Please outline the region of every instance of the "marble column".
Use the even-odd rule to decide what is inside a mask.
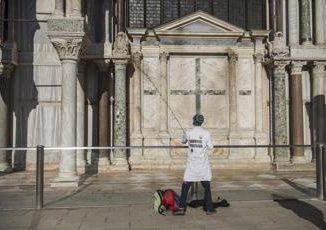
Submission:
[[[278,27],[277,29],[278,23],[278,0],[269,0],[269,12],[270,18],[269,16],[270,27],[270,31],[271,29],[274,33],[278,31]]]
[[[255,143],[258,145],[268,144],[266,142],[267,138],[263,131],[263,77],[262,64],[264,55],[260,53],[258,53],[254,55],[255,70]],[[267,153],[269,151],[265,148],[256,148],[255,151],[255,161],[262,162],[270,162],[270,158]]]
[[[71,1],[71,15],[74,17],[81,17],[81,1],[83,0],[68,0],[66,1]]]
[[[55,0],[55,8],[54,15],[57,16],[64,16],[64,0]]]
[[[289,40],[289,45],[291,46],[300,44],[299,43],[299,28],[298,21],[299,23],[298,8],[298,0],[289,0],[288,3],[288,24],[289,30],[288,34]]]
[[[6,74],[1,68],[0,85],[0,130],[2,130],[0,133],[0,147],[9,147],[9,106],[10,84],[10,74]],[[4,151],[0,150],[0,172],[6,172],[11,171],[11,168],[7,160],[7,151]]]
[[[304,145],[303,124],[303,109],[302,86],[302,68],[305,62],[296,61],[291,63],[290,68],[290,77],[289,81],[290,89],[289,88],[290,96],[289,94],[290,100],[290,118],[289,116],[290,124],[290,145]],[[292,150],[292,155],[291,159],[293,163],[305,163],[304,151],[304,147],[293,147]]]
[[[230,146],[231,145],[235,145],[240,144],[239,141],[239,137],[237,129],[238,129],[237,120],[237,70],[238,66],[237,64],[238,58],[238,54],[232,53],[230,54],[229,55],[229,132],[228,137]],[[231,159],[235,159],[239,158],[239,149],[234,148],[230,148],[229,150],[229,154],[228,158]]]
[[[274,61],[273,82],[273,120],[274,124],[273,131],[274,129],[273,137],[275,145],[284,145],[288,144],[288,140],[287,129],[288,128],[287,121],[286,88],[286,77],[285,68],[289,63],[286,61]],[[286,148],[274,148],[274,163],[289,163],[290,158],[289,154],[289,150]]]
[[[77,92],[77,125],[76,129],[77,134],[77,138],[76,140],[77,146],[81,147],[85,146],[85,102],[86,104],[85,97],[85,71],[86,63],[84,62],[80,62],[78,66],[78,71]],[[78,174],[84,174],[85,172],[86,161],[85,154],[85,150],[77,150],[77,170]]]
[[[61,109],[61,147],[71,147],[76,146],[76,132],[77,92],[77,61],[82,42],[82,38],[70,38],[65,39],[61,38],[51,40],[59,55],[62,65]],[[60,160],[58,178],[56,178],[54,183],[50,185],[54,187],[59,186],[78,186],[79,177],[78,177],[76,169],[76,150],[62,150]]]
[[[142,56],[140,52],[135,52],[132,57],[134,65],[135,71],[134,69],[133,84],[133,115],[133,125],[132,136],[136,138],[142,138],[141,131],[141,92],[140,94],[141,88],[141,62]]]
[[[325,11],[325,0],[315,0],[315,39],[316,45],[320,45],[325,44],[325,39],[324,35],[326,24],[323,17],[326,12]]]
[[[109,135],[109,122],[108,118],[109,118],[108,114],[109,106],[109,76],[108,69],[106,64],[103,64],[102,68],[100,68],[101,70],[100,78],[101,86],[100,84],[99,113],[99,146],[109,146],[109,141],[108,143],[109,138],[108,133]],[[109,152],[107,149],[103,149],[99,151],[99,173],[103,173],[107,171],[107,167],[108,167],[110,163],[109,160]]]
[[[124,32],[125,30],[125,0],[117,0],[117,28],[117,32]]]
[[[229,110],[230,118],[229,116],[230,128],[231,132],[237,129],[237,90],[236,81],[237,69],[237,65],[238,55],[236,54],[229,54],[229,91],[230,89],[229,96]]]
[[[114,101],[115,99],[114,108],[114,146],[127,146],[127,128],[126,123],[127,119],[126,94],[126,79],[127,81],[126,70],[128,60],[124,59],[117,59],[113,61],[115,68],[115,78]],[[112,170],[120,170],[125,171],[129,170],[129,166],[127,160],[127,149],[115,149],[114,154],[113,165]]]
[[[161,53],[160,54],[160,135],[167,136],[168,134],[168,104],[167,106],[168,100],[168,86],[167,73],[167,69],[168,53],[164,52],[163,52]]]
[[[303,45],[307,45],[311,44],[312,37],[311,34],[311,23],[310,19],[311,19],[310,15],[311,9],[311,0],[300,0],[300,7],[301,11],[300,18],[301,19],[300,24],[301,32],[300,39]]]
[[[325,139],[324,137],[325,133],[324,128],[324,119],[325,115],[324,110],[325,102],[324,87],[324,83],[326,75],[325,69],[326,63],[326,62],[321,62],[315,61],[313,64],[312,82],[313,86],[312,91],[313,97],[312,101],[313,105],[313,119],[312,117],[313,123],[313,142],[316,144],[321,143],[325,143]]]

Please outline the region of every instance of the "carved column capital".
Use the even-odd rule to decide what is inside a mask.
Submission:
[[[279,74],[283,74],[285,73],[285,69],[286,67],[289,63],[289,61],[274,61],[273,65],[274,73]]]
[[[299,61],[293,61],[295,62],[291,62],[290,66],[289,64],[290,70],[290,74],[293,75],[301,75],[302,73],[302,68],[306,63],[307,62]]]
[[[70,37],[66,38],[55,38],[51,39],[51,41],[53,44],[58,53],[60,60],[77,60],[79,56],[82,45],[83,39],[82,37]]]
[[[161,62],[166,62],[167,61],[169,57],[169,53],[165,51],[164,51],[160,53],[159,56]]]
[[[257,53],[253,55],[254,61],[254,62],[258,64],[258,63],[262,63],[264,59],[264,55],[260,53]]]
[[[314,61],[313,64],[313,72],[316,73],[323,73],[325,72],[326,62],[324,62]]]
[[[235,64],[238,60],[238,57],[239,55],[235,53],[229,53],[228,56],[229,61],[231,64]]]
[[[132,60],[136,67],[140,67],[141,61],[143,56],[142,56],[141,52],[138,51],[132,54]]]

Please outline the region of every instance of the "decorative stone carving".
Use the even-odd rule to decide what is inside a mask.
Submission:
[[[82,38],[53,38],[55,39],[51,39],[51,40],[59,55],[59,57],[61,60],[66,59],[64,60],[68,59],[77,60],[78,58],[81,47],[82,41],[83,41]]]
[[[137,51],[138,52],[133,53],[132,57],[132,61],[136,67],[140,67],[142,56],[142,54],[141,53]]]
[[[275,34],[274,41],[271,42],[268,47],[270,56],[288,56],[289,54],[289,49],[286,45],[286,42],[282,32],[276,32]]]
[[[254,54],[253,59],[254,57],[254,62],[257,63],[262,63],[264,59],[264,55],[260,53],[256,53],[258,54]]]
[[[230,64],[235,64],[237,62],[238,58],[238,54],[232,53],[231,52],[228,56]]]
[[[304,64],[305,66],[306,62],[294,61],[296,62],[291,62],[290,67],[291,71],[291,75],[301,75],[302,73],[302,68]]]
[[[276,75],[279,74],[284,74],[285,72],[285,70],[286,66],[290,63],[287,61],[274,61],[274,66],[273,64],[274,72]]]
[[[325,72],[325,70],[326,62],[320,62],[316,61],[314,62],[313,63],[313,69],[314,73],[321,73]]]
[[[114,44],[113,51],[113,55],[116,56],[125,56],[129,55],[129,40],[126,34],[122,32],[119,32],[116,37]]]
[[[169,54],[168,53],[163,51],[162,53],[161,51],[159,58],[160,56],[160,61],[162,62],[166,62],[168,60]]]

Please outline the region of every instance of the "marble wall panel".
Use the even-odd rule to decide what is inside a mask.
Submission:
[[[203,57],[201,60],[201,89],[210,90],[210,89],[219,90],[227,90],[228,85],[228,61],[226,56],[218,56],[216,57]]]
[[[204,127],[214,129],[218,129],[218,131],[228,130],[229,122],[229,112],[228,98],[224,95],[204,95],[201,99],[202,108],[202,112],[205,117]]]
[[[255,94],[254,89],[254,65],[253,61],[251,56],[251,58],[239,58],[238,63],[238,70],[236,79],[237,83],[237,109],[238,127],[241,129],[254,129],[255,121],[255,102],[254,98]]]
[[[195,59],[194,57],[182,56],[171,56],[170,58],[169,79],[170,89],[173,90],[194,90],[195,88],[195,72],[196,70],[195,65],[196,67]]]
[[[54,10],[55,5],[55,1],[53,0],[36,0],[36,9],[37,13],[43,13],[41,14],[48,13],[52,13]]]
[[[143,115],[143,124],[142,128],[147,129],[154,129],[158,131],[159,126],[160,112],[160,78],[159,61],[158,57],[145,57],[143,61],[143,70],[141,74],[142,75],[143,93],[142,91],[143,97],[142,111]]]
[[[195,100],[195,96],[193,95],[170,95],[170,101],[169,120],[170,124],[169,125],[172,136],[175,131],[173,130],[187,129],[192,127],[192,118],[194,115],[196,111]]]
[[[220,57],[202,57],[200,60],[200,69],[201,89],[204,95],[201,95],[201,112],[206,118],[204,125],[208,128],[215,128],[220,130],[224,129],[228,129],[228,112],[229,108],[228,103],[227,89],[228,85],[228,65],[227,58],[224,56]],[[214,95],[210,95],[211,92]]]

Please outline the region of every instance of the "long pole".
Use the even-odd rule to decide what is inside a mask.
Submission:
[[[324,152],[324,148],[323,144],[319,144],[317,145],[316,164],[316,170],[317,188],[317,198],[321,200],[325,200],[325,172],[324,165],[325,161]]]
[[[43,207],[43,197],[44,179],[44,146],[42,145],[38,145],[37,148],[37,158],[36,181],[36,208],[38,209],[42,209]]]

